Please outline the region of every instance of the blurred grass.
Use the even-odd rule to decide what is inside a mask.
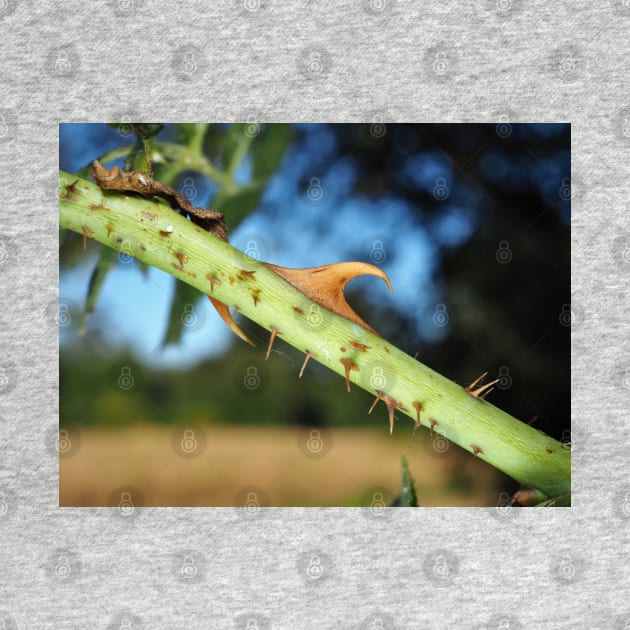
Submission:
[[[391,438],[384,429],[360,428],[327,430],[321,435],[326,448],[318,458],[304,450],[305,428],[201,425],[195,428],[198,436],[205,438],[205,447],[194,457],[183,457],[174,446],[175,426],[142,423],[119,427],[92,426],[80,428],[80,444],[74,452],[60,459],[59,506],[97,506],[118,505],[116,488],[134,487],[144,506],[242,506],[242,490],[249,487],[261,489],[273,506],[369,506],[375,491],[381,493],[386,504],[400,493],[401,454],[406,455],[421,506],[480,506],[496,504],[502,476],[488,465],[451,445],[445,453],[439,453],[432,446],[434,438],[426,431],[409,446],[410,432],[400,426]]]

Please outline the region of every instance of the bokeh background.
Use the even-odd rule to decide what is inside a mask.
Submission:
[[[570,126],[562,124],[353,124],[262,124],[250,121],[241,124],[165,125],[153,144],[155,177],[181,190],[193,203],[225,212],[233,245],[261,259],[287,267],[305,267],[358,259],[383,267],[394,285],[393,297],[378,278],[360,278],[348,284],[347,298],[356,311],[388,340],[454,381],[465,385],[487,370],[489,379],[501,379],[488,401],[562,441],[570,438],[570,209],[571,201]],[[373,397],[354,387],[348,395],[342,380],[312,361],[300,381],[296,377],[304,356],[279,340],[268,362],[263,357],[269,333],[244,319],[238,322],[259,347],[251,348],[232,335],[204,296],[157,269],[145,268],[125,254],[114,254],[71,233],[61,235],[60,256],[60,505],[363,505],[390,504],[400,491],[401,455],[407,458],[421,505],[500,505],[519,486],[484,462],[422,428],[411,441],[413,421],[401,414],[391,437],[384,407],[366,415]],[[60,124],[60,169],[81,174],[95,157],[121,166],[135,140],[130,122],[116,129],[104,124]]]

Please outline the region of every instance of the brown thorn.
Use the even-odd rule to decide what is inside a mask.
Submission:
[[[484,379],[488,372],[485,372],[469,385],[464,388],[466,392],[474,398],[484,400],[484,397],[494,389],[492,386],[496,384],[501,379],[496,379],[496,380],[486,384],[480,386],[476,389],[472,389]]]
[[[82,230],[83,234],[83,249],[86,250],[87,244],[87,238],[90,233],[93,233],[93,231],[90,227],[83,226]]]
[[[435,419],[429,418],[431,434],[432,432],[433,434],[434,428],[437,424],[440,424]]]
[[[376,405],[381,399],[383,395],[382,391],[376,390],[376,397],[371,406],[367,414],[371,414]]]
[[[423,409],[422,404],[416,401],[411,404],[416,409],[416,420],[413,431],[412,436],[412,443],[415,438],[416,432],[421,424],[420,413]]]
[[[416,360],[418,359],[419,352],[417,352],[415,353],[413,358]]]
[[[360,369],[350,360],[345,358],[341,358],[340,361],[343,365],[345,370],[345,376],[347,391],[350,392],[350,371],[357,371]]]
[[[384,400],[387,406],[388,413],[390,426],[390,435],[394,434],[393,433],[394,421],[394,417],[396,406],[397,406],[395,401],[389,397],[386,397]]]
[[[301,378],[308,362],[313,355],[312,351],[307,350],[306,356],[300,371],[297,378]]]
[[[483,454],[483,450],[479,447],[477,445],[471,444],[471,447],[475,456],[478,456],[480,453]]]
[[[271,334],[268,346],[266,355],[265,360],[268,360],[275,339],[278,334],[282,334],[283,333],[279,329],[272,325],[271,330]]]

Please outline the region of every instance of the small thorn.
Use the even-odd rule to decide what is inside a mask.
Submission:
[[[485,372],[469,385],[464,388],[466,392],[474,398],[478,399],[485,400],[485,396],[493,390],[493,386],[501,379],[497,379],[489,383],[480,386],[476,389],[472,389],[484,379],[488,372]]]
[[[312,351],[307,350],[306,356],[298,376],[298,378],[301,378],[308,362],[313,355]]]
[[[411,404],[416,409],[416,420],[413,431],[412,436],[412,443],[415,437],[416,432],[420,425],[421,425],[420,414],[423,409],[422,404],[416,401]]]
[[[90,228],[85,226],[84,225],[82,229],[83,235],[83,247],[84,251],[86,250],[87,242],[87,236],[94,231]]]
[[[433,434],[434,428],[438,423],[439,422],[434,419],[430,418],[429,420],[430,424],[430,429],[432,434]]]
[[[350,392],[350,380],[349,376],[351,371],[358,371],[359,369],[353,362],[345,358],[341,358],[340,361],[344,366],[345,372],[345,376],[347,391]]]
[[[533,423],[534,425],[538,418],[538,417],[539,416],[535,415],[526,423],[530,426],[533,426]]]
[[[479,447],[477,445],[471,444],[471,447],[475,456],[478,456],[480,453],[483,454],[483,450]]]
[[[376,393],[376,397],[371,406],[367,414],[371,414],[377,403],[381,400],[383,393],[377,390]]]
[[[388,397],[385,401],[387,407],[389,419],[390,427],[390,435],[393,435],[394,419],[396,405],[395,401],[394,401]]]
[[[268,360],[274,342],[277,335],[283,333],[279,329],[272,325],[271,330],[271,334],[268,346],[266,355],[265,360]]]
[[[419,353],[420,352],[417,352],[415,353],[413,358],[416,360],[418,359]]]

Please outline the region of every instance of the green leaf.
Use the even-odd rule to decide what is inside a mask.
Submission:
[[[393,502],[390,507],[418,507],[417,497],[413,481],[410,474],[408,464],[406,459],[403,455],[402,460],[402,482],[401,493]]]
[[[285,124],[275,124],[271,125],[267,125],[265,130],[261,135],[257,137],[251,148],[252,162],[252,173],[254,178],[266,181],[276,172],[292,139],[292,126]]]
[[[115,264],[118,252],[108,247],[102,247],[99,255],[99,259],[92,272],[89,283],[87,296],[85,305],[81,313],[78,325],[78,334],[84,334],[87,317],[92,312],[100,294],[101,289],[108,273]]]
[[[162,345],[177,344],[181,339],[185,320],[184,315],[192,309],[201,296],[201,292],[190,285],[177,280],[169,314],[168,325]]]

